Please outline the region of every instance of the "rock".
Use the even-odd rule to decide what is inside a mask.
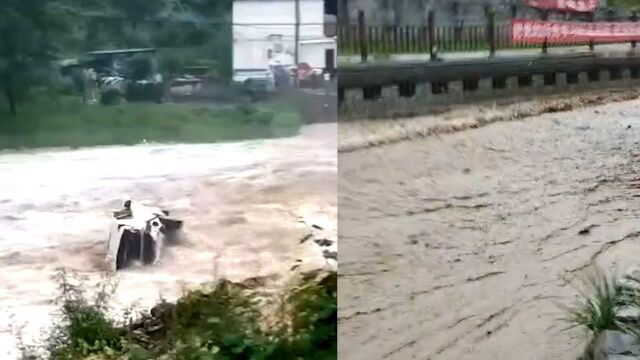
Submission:
[[[640,282],[640,267],[633,267],[629,269],[625,275],[626,280],[627,279],[634,280],[638,282]]]
[[[176,305],[172,303],[166,302],[161,302],[152,308],[150,312],[152,317],[165,320],[173,317],[176,309]]]
[[[623,333],[619,331],[607,330],[597,335],[589,345],[583,357],[584,360],[590,359],[595,360],[623,360],[640,359],[640,340],[635,336]]]
[[[338,261],[337,260],[337,252],[333,251],[325,250],[323,252],[323,257],[324,255],[325,259],[330,259]]]
[[[155,332],[164,328],[164,326],[163,322],[157,319],[153,319],[148,321],[145,323],[145,330],[150,333]]]
[[[151,344],[152,341],[150,337],[144,333],[141,329],[140,329],[132,332],[133,337],[139,342],[144,344],[146,345]]]
[[[255,289],[260,287],[264,287],[268,283],[269,279],[268,277],[263,276],[261,277],[254,277],[248,278],[243,281],[242,280],[241,286],[248,289]]]
[[[333,243],[334,242],[328,239],[315,239],[314,242],[320,246],[323,247],[328,247],[332,245]]]
[[[311,233],[306,234],[304,237],[303,236],[299,242],[300,244],[304,243],[308,240],[313,237],[313,234]]]
[[[615,309],[616,318],[627,321],[636,321],[640,319],[640,307],[634,306],[622,306],[624,307],[619,307]]]
[[[578,235],[586,235],[590,233],[591,229],[597,226],[598,225],[592,224],[582,229],[578,232]]]

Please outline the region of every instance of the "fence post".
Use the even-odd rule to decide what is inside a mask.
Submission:
[[[491,7],[487,7],[485,10],[487,18],[487,27],[486,31],[487,41],[489,45],[489,57],[494,57],[495,55],[496,48],[495,25],[495,11]]]
[[[594,50],[594,42],[592,38],[589,42],[589,50],[593,52]],[[590,18],[590,22],[595,22],[595,13],[591,13]]]
[[[457,48],[461,48],[463,30],[464,26],[464,21],[462,20],[458,20],[454,29],[454,41],[457,45]]]
[[[365,23],[364,11],[360,10],[358,13],[358,25],[359,43],[361,59],[361,63],[366,63],[368,59],[367,38]]]
[[[631,15],[630,18],[631,21],[633,22],[637,22],[638,20],[637,12],[638,11],[634,10]],[[631,43],[632,50],[635,50],[636,46],[637,46],[637,42],[634,40],[632,40]]]
[[[542,44],[542,52],[543,54],[547,54],[548,52],[548,45],[547,38],[545,35],[545,37]],[[546,10],[542,10],[542,19],[543,21],[547,21],[548,19],[548,10],[544,9]]]
[[[428,34],[429,46],[430,60],[434,61],[437,60],[437,52],[438,50],[436,40],[436,33],[435,14],[435,10],[429,10],[428,15]]]

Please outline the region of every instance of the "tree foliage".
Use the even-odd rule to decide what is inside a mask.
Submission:
[[[609,6],[622,8],[627,9],[640,9],[640,0],[609,0],[608,3]]]
[[[124,15],[134,30],[138,24],[144,21],[155,17],[167,8],[168,4],[167,0],[109,0],[114,10]]]
[[[55,56],[57,50],[53,41],[55,33],[63,30],[63,25],[51,16],[50,9],[51,2],[46,0],[4,0],[0,8],[0,84],[10,109],[11,114],[16,115],[17,101],[22,97],[42,69],[48,67],[50,62]]]
[[[211,65],[218,74],[228,75],[230,71],[231,51],[231,30],[230,19],[232,0],[1,0],[0,5],[0,90],[11,114],[16,114],[19,103],[27,96],[34,85],[47,79],[56,71],[53,60],[63,57],[76,57],[85,51],[129,47],[154,47],[171,51],[159,51],[159,57],[169,54],[167,59],[158,59],[160,64],[168,64],[162,71],[168,74],[176,74],[184,65]]]

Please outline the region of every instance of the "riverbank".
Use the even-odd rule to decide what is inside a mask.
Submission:
[[[576,109],[587,108],[610,103],[622,102],[638,98],[640,94],[638,89],[625,88],[591,91],[586,91],[582,93],[571,93],[563,95],[543,95],[532,98],[525,98],[507,99],[499,101],[486,101],[478,104],[462,105],[456,105],[441,109],[439,114],[398,119],[360,120],[344,121],[339,124],[338,152],[347,152],[409,140],[457,132],[486,126],[498,122],[517,121],[549,113],[564,112]]]
[[[302,117],[292,103],[282,100],[252,104],[248,103],[239,105],[229,104],[216,105],[198,104],[165,104],[131,103],[114,106],[94,105],[84,105],[79,98],[65,97],[44,98],[40,97],[33,100],[19,109],[17,115],[11,117],[1,106],[0,121],[0,149],[55,147],[73,147],[111,145],[131,145],[145,142],[170,143],[206,143],[292,136],[298,132],[303,123]]]
[[[61,360],[158,359],[167,360],[176,359],[191,360],[220,358],[283,359],[305,358],[321,360],[337,360],[337,271],[318,271],[288,275],[285,285],[275,286],[268,278],[252,278],[242,282],[222,280],[185,293],[173,303],[162,299],[154,307],[139,314],[125,312],[114,317],[108,313],[110,298],[116,287],[109,276],[98,287],[98,291],[88,292],[73,274],[62,271],[56,275],[61,292],[58,298],[61,316],[52,324],[53,329],[40,346],[29,346],[23,349],[22,360]]]

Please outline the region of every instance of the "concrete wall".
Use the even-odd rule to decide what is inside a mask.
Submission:
[[[489,3],[495,8],[499,16],[506,18],[510,17],[515,7],[516,15],[523,18],[538,17],[538,13],[525,4],[522,0],[385,0],[338,0],[339,19],[343,21],[357,22],[357,14],[359,10],[364,10],[367,22],[373,25],[425,24],[427,17],[427,12],[431,9],[435,10],[437,15],[437,22],[441,25],[454,25],[461,21],[469,25],[482,24],[485,19],[483,13],[484,6]],[[601,8],[606,6],[606,0],[599,0]]]
[[[444,83],[419,83],[371,87],[366,89],[358,88],[339,90],[339,112],[342,119],[367,119],[405,117],[428,114],[454,104],[466,104],[481,101],[519,97],[529,98],[546,94],[559,94],[609,88],[636,88],[640,83],[640,67],[624,67],[611,69],[606,68],[574,73],[560,72],[522,76],[511,76],[504,78],[489,78],[457,80]]]
[[[422,24],[426,21],[428,11],[432,9],[436,11],[438,23],[442,25],[453,25],[461,21],[470,25],[484,23],[484,8],[487,3],[491,4],[502,16],[511,16],[512,6],[516,7],[518,16],[523,17],[535,16],[535,12],[518,0],[460,0],[456,1],[450,0],[339,0],[339,16],[341,21],[356,21],[358,10],[364,10],[367,21],[372,24],[384,25],[403,24]]]

